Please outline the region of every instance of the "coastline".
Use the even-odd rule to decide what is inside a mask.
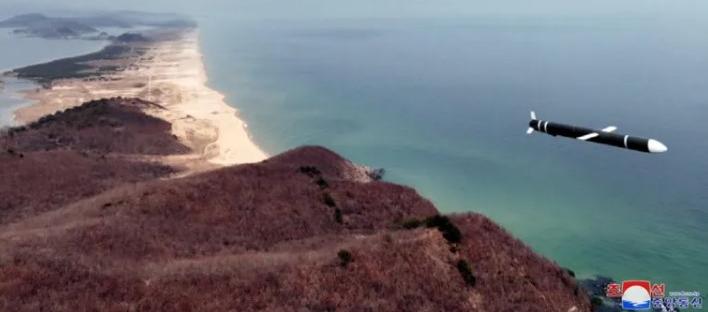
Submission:
[[[0,128],[5,127],[12,127],[21,125],[22,124],[15,119],[15,111],[32,104],[31,101],[27,100],[20,92],[29,88],[32,88],[36,86],[34,82],[13,78],[15,77],[1,77],[0,81],[0,101],[3,105],[0,105]]]
[[[79,55],[93,52],[111,43],[107,40],[54,39],[47,39],[17,35],[4,28],[0,28],[0,46],[12,46],[14,51],[5,51],[0,59],[0,127],[12,127],[20,125],[15,121],[14,111],[26,106],[32,105],[32,101],[25,98],[19,91],[33,89],[37,86],[36,82],[4,75],[4,73],[10,72],[17,67],[29,64],[45,63],[57,59],[72,55]]]
[[[22,124],[30,123],[45,115],[80,105],[85,102],[102,98],[121,97],[136,97],[157,103],[165,109],[150,109],[147,113],[172,123],[172,134],[195,152],[189,156],[169,157],[162,161],[195,169],[256,162],[266,159],[268,155],[255,144],[246,129],[247,125],[238,115],[238,110],[226,103],[224,95],[207,86],[208,78],[200,49],[198,29],[164,29],[150,35],[156,39],[145,42],[135,42],[124,44],[130,48],[131,53],[122,57],[93,60],[85,63],[93,68],[121,68],[94,76],[52,80],[48,87],[24,91],[24,97],[34,103],[14,111],[15,120]]]

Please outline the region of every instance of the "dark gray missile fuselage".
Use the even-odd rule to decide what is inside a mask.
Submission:
[[[651,139],[613,133],[610,131],[597,130],[558,123],[534,119],[529,122],[529,127],[534,130],[539,132],[543,132],[553,136],[561,136],[591,142],[619,147],[647,153],[659,153],[664,152],[668,149],[661,142]]]

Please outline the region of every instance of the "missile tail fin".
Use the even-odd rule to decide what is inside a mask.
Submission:
[[[530,114],[530,116],[532,120],[536,120],[536,118],[537,120],[535,111],[531,111]]]
[[[529,135],[533,133],[534,131],[534,129],[530,127],[529,127],[526,132],[527,135]]]

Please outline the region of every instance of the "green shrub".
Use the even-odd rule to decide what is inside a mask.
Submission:
[[[340,261],[340,265],[343,267],[347,267],[346,266],[353,261],[353,259],[352,255],[349,251],[345,250],[340,250],[337,255]]]
[[[300,172],[311,177],[317,176],[321,174],[320,170],[314,166],[301,166],[299,169]]]
[[[328,182],[321,177],[320,177],[314,182],[322,189],[324,189],[328,187],[329,186]]]
[[[341,210],[338,208],[336,208],[335,211],[335,218],[336,222],[342,224],[343,222],[343,218]]]
[[[323,198],[323,203],[330,207],[336,207],[336,203],[333,197],[328,193],[324,193]]]
[[[401,226],[405,229],[409,229],[408,230],[417,228],[421,226],[423,222],[417,219],[413,218],[411,219],[409,219],[403,222]]]
[[[426,219],[425,222],[426,227],[431,228],[437,228],[443,235],[446,240],[451,243],[458,243],[462,240],[462,235],[458,228],[452,223],[448,217],[439,215],[435,215]]]
[[[476,283],[476,279],[472,272],[472,271],[467,261],[461,259],[457,262],[456,266],[463,279],[468,286],[474,287]]]

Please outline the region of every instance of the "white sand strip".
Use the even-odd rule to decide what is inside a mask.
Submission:
[[[195,153],[194,157],[216,165],[228,165],[257,162],[266,159],[267,155],[252,140],[246,130],[246,124],[239,118],[237,110],[225,103],[223,95],[207,86],[207,75],[200,50],[198,33],[194,30],[183,34],[180,39],[144,44],[137,47],[149,49],[144,55],[117,60],[106,60],[96,66],[105,65],[112,62],[128,69],[97,79],[68,79],[55,81],[50,89],[38,89],[27,92],[26,97],[35,101],[35,105],[22,108],[15,112],[16,119],[20,122],[27,123],[54,112],[78,105],[90,100],[113,97],[138,97],[162,105],[167,110],[156,110],[147,112],[172,123],[172,132],[186,145],[191,147]]]

